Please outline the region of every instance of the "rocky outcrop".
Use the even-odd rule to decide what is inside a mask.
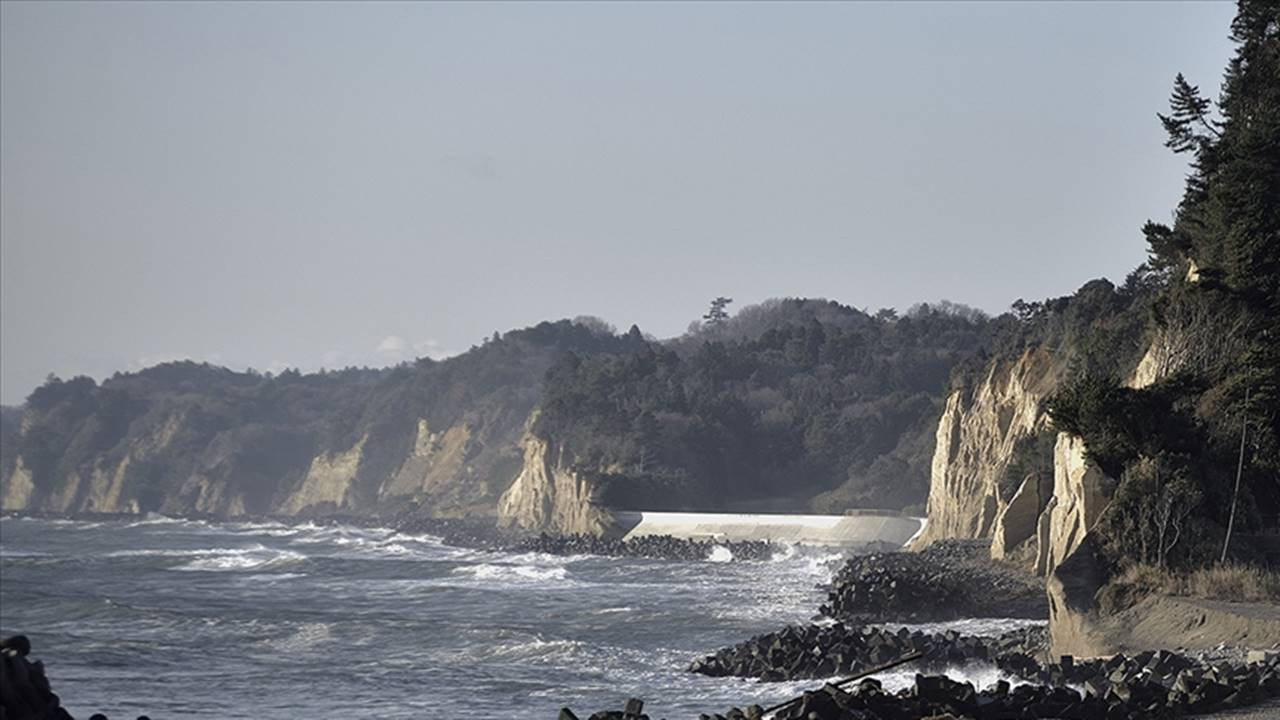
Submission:
[[[380,494],[386,499],[432,495],[462,473],[471,439],[471,429],[466,423],[458,423],[439,433],[430,432],[427,419],[419,419],[412,449],[399,468],[383,487]]]
[[[280,513],[288,515],[295,515],[306,509],[321,506],[341,510],[347,507],[347,495],[353,484],[363,456],[363,449],[368,440],[368,435],[364,435],[354,446],[344,452],[322,454],[313,459],[300,485],[290,493],[280,507]]]
[[[1002,560],[1011,557],[1016,550],[1029,542],[1037,542],[1037,530],[1040,516],[1053,498],[1053,486],[1040,473],[1026,476],[1001,513],[997,517],[992,537],[991,554],[993,559]]]
[[[928,505],[928,527],[914,545],[916,549],[942,538],[991,538],[991,557],[1022,561],[1046,578],[1073,552],[1102,515],[1117,484],[1088,459],[1083,439],[1058,432],[1052,453],[1053,476],[1027,475],[1012,493],[1005,495],[1000,482],[1006,477],[1019,440],[1047,430],[1051,426],[1043,402],[1063,377],[1063,362],[1042,348],[1027,351],[1011,364],[991,363],[983,380],[970,391],[960,390],[951,394],[939,423]],[[1145,387],[1175,371],[1181,362],[1176,343],[1158,332],[1124,383],[1131,388]]]
[[[1098,621],[1095,599],[1096,592],[1105,579],[1105,573],[1093,539],[1086,536],[1049,574],[1046,587],[1049,603],[1050,655],[1069,655],[1092,656],[1114,653],[1117,648]]]
[[[505,526],[567,534],[616,535],[613,515],[599,503],[599,488],[585,473],[573,467],[567,460],[563,446],[558,446],[529,432],[524,439],[524,462],[519,475],[499,500],[498,511],[499,523]]]
[[[4,481],[3,491],[0,495],[0,509],[11,510],[19,510],[31,508],[35,489],[30,470],[25,467],[23,458],[18,457],[13,470]]]
[[[1047,542],[1038,542],[1036,572],[1046,577],[1077,549],[1109,503],[1117,483],[1105,475],[1099,467],[1086,458],[1083,439],[1060,432],[1054,452],[1054,468],[1053,505],[1046,510]]]
[[[1048,419],[1042,407],[1043,400],[1055,388],[1063,372],[1060,362],[1048,351],[1033,348],[1009,364],[992,363],[981,381],[971,388],[958,390],[949,395],[938,426],[927,509],[929,523],[915,544],[918,548],[942,538],[991,538],[1000,519],[1016,496],[1004,497],[1000,487],[1019,439],[1047,427]],[[1016,512],[1025,515],[1032,493],[1023,493]],[[1029,537],[1030,531],[1024,523],[1011,521],[1004,534],[1015,528]],[[1001,543],[1001,554],[1023,539],[1012,538]]]

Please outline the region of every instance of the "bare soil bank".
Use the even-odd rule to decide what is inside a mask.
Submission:
[[[1118,650],[1128,652],[1151,649],[1177,649],[1198,650],[1211,649],[1222,645],[1262,649],[1280,647],[1280,606],[1261,603],[1234,603],[1196,598],[1155,595],[1146,598],[1134,606],[1102,621],[1108,638],[1116,643]]]

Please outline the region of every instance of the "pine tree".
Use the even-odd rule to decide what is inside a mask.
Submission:
[[[733,302],[732,298],[721,296],[712,300],[709,311],[703,317],[707,324],[712,325],[716,325],[726,321],[729,317],[726,307]]]
[[[1242,316],[1249,339],[1240,357],[1223,359],[1231,369],[1229,377],[1218,379],[1233,400],[1230,414],[1239,416],[1246,387],[1252,390],[1253,426],[1261,428],[1256,455],[1266,464],[1280,470],[1280,319],[1280,3],[1266,0],[1240,0],[1231,35],[1238,48],[1228,65],[1220,96],[1214,104],[1180,74],[1175,78],[1169,113],[1158,116],[1168,135],[1167,146],[1178,153],[1192,153],[1191,172],[1172,227],[1150,222],[1143,229],[1149,244],[1153,267],[1168,270],[1192,261],[1200,268],[1205,290],[1221,294],[1223,307]]]

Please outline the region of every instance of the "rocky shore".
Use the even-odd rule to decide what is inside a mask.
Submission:
[[[613,557],[646,558],[686,561],[699,561],[711,558],[718,547],[730,552],[732,560],[769,560],[778,548],[774,543],[763,541],[699,541],[666,536],[643,536],[626,540],[603,538],[590,535],[549,535],[544,533],[524,540],[505,549],[514,552],[538,552],[557,555],[572,555],[587,554]]]
[[[827,603],[820,607],[822,614],[838,620],[856,622],[934,622],[968,618],[1013,618],[1044,619],[1048,618],[1048,604],[1042,581],[1024,570],[989,560],[986,543],[971,541],[945,541],[936,543],[921,552],[874,553],[849,558],[833,580]]]
[[[923,655],[912,667],[932,670],[977,661],[992,663],[1006,656],[1025,658],[1043,652],[1048,641],[1044,627],[1033,627],[1007,632],[996,638],[962,635],[953,631],[931,634],[904,628],[895,631],[881,627],[835,624],[829,625],[789,626],[777,632],[760,635],[693,662],[689,671],[712,676],[752,677],[767,681],[783,681],[848,675],[864,668],[877,666],[914,653]]]
[[[1045,682],[1014,685],[1003,680],[979,691],[970,683],[917,674],[913,686],[890,694],[873,677],[842,687],[829,683],[818,690],[807,692],[784,706],[766,709],[758,705],[731,709],[723,714],[701,715],[702,720],[758,720],[774,709],[782,720],[900,720],[941,719],[1004,720],[1046,718],[1069,720],[1167,720],[1224,709],[1237,708],[1280,698],[1280,652],[1261,653],[1253,662],[1237,665],[1226,663],[1210,664],[1172,653],[1153,652],[1078,663],[1068,656],[1045,668],[1022,655],[1024,673],[1042,678]],[[589,716],[589,720],[647,720],[641,701],[632,699],[623,711],[604,711]],[[578,720],[570,709],[560,712],[560,720]]]

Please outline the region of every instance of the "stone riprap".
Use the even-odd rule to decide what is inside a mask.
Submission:
[[[938,542],[922,552],[876,553],[849,558],[833,580],[827,602],[820,607],[823,614],[839,620],[862,622],[927,622],[974,618],[1013,618],[1048,619],[1048,605],[1043,583],[1029,572],[985,558],[986,544]]]
[[[1045,628],[1035,627],[1008,632],[996,638],[962,635],[953,631],[931,634],[902,628],[896,631],[880,627],[837,624],[829,625],[788,626],[777,632],[760,635],[742,643],[722,649],[690,664],[689,671],[712,676],[733,676],[758,678],[767,681],[784,681],[847,675],[864,668],[878,666],[918,652],[924,655],[913,667],[936,668],[976,661],[993,662],[1006,655],[1022,657],[1043,651],[1047,641]]]
[[[1269,654],[1261,661],[1240,665],[1200,665],[1193,659],[1170,653],[1143,653],[1132,658],[1120,656],[1106,660],[1077,663],[1065,657],[1053,665],[1033,670],[1057,682],[1078,683],[1084,691],[1059,684],[1022,684],[1015,686],[1003,680],[979,692],[971,683],[956,682],[944,676],[917,675],[913,685],[896,693],[885,692],[878,681],[871,677],[841,688],[830,684],[803,695],[773,715],[782,720],[920,720],[926,718],[986,720],[1040,719],[1085,720],[1171,720],[1188,715],[1242,707],[1280,697],[1280,654]],[[754,705],[714,715],[702,715],[701,720],[758,720],[765,717],[764,708]],[[638,712],[643,704],[634,699],[627,704],[638,713],[596,713],[590,720],[645,720]],[[577,716],[567,709],[561,711],[560,720],[577,720]]]
[[[512,552],[538,552],[557,555],[578,555],[585,554],[614,557],[647,558],[686,561],[698,561],[710,558],[717,547],[725,548],[731,553],[734,560],[769,560],[779,548],[773,544],[765,541],[724,541],[720,542],[692,540],[665,536],[645,536],[622,540],[581,534],[575,535],[555,535],[541,534],[506,548]]]

